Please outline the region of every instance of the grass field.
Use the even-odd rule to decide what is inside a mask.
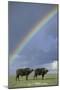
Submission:
[[[19,88],[20,86],[20,88],[24,87],[28,87],[41,86],[47,86],[54,85],[58,85],[57,75],[55,74],[47,74],[44,79],[43,81],[41,77],[42,76],[38,76],[37,80],[35,80],[34,81],[33,76],[29,76],[29,79],[27,81],[24,76],[23,78],[21,77],[20,76],[20,81],[16,81],[16,80],[15,76],[11,75],[13,76],[9,76],[9,83],[8,81],[9,86],[8,84],[9,88]]]

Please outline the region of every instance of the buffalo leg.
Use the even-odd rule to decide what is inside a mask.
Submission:
[[[44,78],[44,74],[42,74],[42,81]]]
[[[37,76],[36,74],[36,78],[37,80]]]
[[[17,80],[17,74],[16,76],[16,82]]]
[[[26,80],[28,80],[28,75],[26,75]]]
[[[34,77],[33,79],[35,79],[35,74]]]
[[[16,82],[18,78],[19,81],[19,75],[16,76]]]
[[[37,79],[37,75],[34,75],[34,79]]]

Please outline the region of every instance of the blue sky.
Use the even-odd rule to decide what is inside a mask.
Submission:
[[[41,67],[45,66],[46,67],[51,70],[55,70],[56,70],[57,66],[56,61],[57,63],[58,58],[57,51],[57,47],[58,49],[57,44],[58,41],[57,38],[58,40],[57,35],[57,13],[56,13],[53,18],[51,18],[49,22],[43,26],[39,32],[31,39],[21,52],[17,54],[15,59],[11,65],[10,66],[9,64],[10,68],[9,72],[11,73],[15,73],[15,72],[17,68],[26,67],[30,67],[34,68],[37,67]],[[39,20],[43,19],[44,16],[51,11],[52,11],[52,9],[56,7],[56,5],[42,4],[32,4],[26,3],[25,5],[25,3],[9,2],[9,55],[13,53],[13,52],[16,48],[19,42],[20,44],[22,40],[30,31],[31,33],[31,30]],[[49,66],[50,68],[52,64],[53,65],[52,68],[50,69]],[[55,66],[55,69],[54,68]]]

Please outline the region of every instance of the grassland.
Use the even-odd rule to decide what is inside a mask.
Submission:
[[[9,83],[9,88],[17,88],[21,87],[19,88],[26,87],[30,87],[41,86],[45,86],[58,85],[57,75],[55,74],[49,74],[45,76],[44,80],[42,80],[41,76],[38,76],[37,80],[35,80],[34,81],[33,76],[29,76],[29,79],[27,81],[25,77],[21,78],[23,77],[20,77],[20,81],[16,81],[16,79],[14,75],[10,76],[9,75],[9,80],[8,85]]]

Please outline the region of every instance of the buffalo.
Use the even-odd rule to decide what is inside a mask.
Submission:
[[[28,80],[29,73],[30,74],[33,70],[34,69],[26,68],[20,68],[22,69],[17,69],[16,72],[16,81],[18,79],[19,81],[19,76],[23,76],[21,77],[26,76],[26,80]]]
[[[34,80],[36,77],[36,80],[38,75],[42,75],[42,81],[44,79],[44,75],[47,74],[48,70],[44,68],[38,68],[33,71],[35,71],[34,74]]]

